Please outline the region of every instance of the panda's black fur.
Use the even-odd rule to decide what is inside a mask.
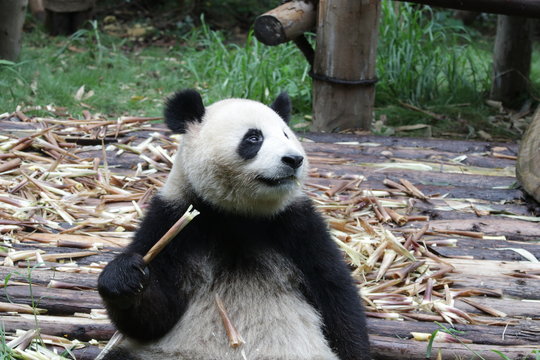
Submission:
[[[354,360],[369,359],[369,346],[365,320],[357,289],[339,250],[329,236],[325,223],[315,210],[310,200],[304,196],[297,199],[280,212],[271,216],[254,216],[232,213],[216,207],[193,192],[187,192],[184,199],[172,202],[159,195],[154,197],[132,243],[105,268],[99,278],[98,287],[111,319],[121,333],[142,346],[157,341],[174,328],[188,309],[194,291],[184,283],[197,284],[203,280],[200,272],[193,270],[195,259],[206,259],[211,262],[214,273],[227,279],[227,274],[236,274],[244,278],[257,277],[256,281],[263,283],[276,274],[266,274],[267,270],[257,259],[275,256],[291,270],[285,279],[287,286],[274,292],[295,291],[320,315],[324,337],[332,351],[342,360]],[[199,94],[193,91],[183,91],[169,101],[165,112],[167,125],[173,130],[184,134],[190,122],[200,122],[205,112]],[[141,258],[187,209],[191,203],[200,213],[146,268]],[[119,347],[107,354],[106,359],[146,359],[150,357],[139,357],[139,352],[128,347]],[[271,107],[285,120],[289,118],[290,104],[287,95],[281,94]],[[261,354],[256,359],[272,359],[271,354]],[[249,314],[252,304],[242,308],[242,312]],[[292,359],[315,360],[310,357],[293,357]],[[222,359],[217,353],[206,359]],[[274,288],[269,293],[260,295],[271,297]],[[181,360],[190,357],[173,357]],[[195,347],[203,345],[191,344]]]

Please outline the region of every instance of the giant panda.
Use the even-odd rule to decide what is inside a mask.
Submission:
[[[246,99],[226,99],[205,107],[199,93],[193,90],[183,90],[168,99],[165,111],[165,122],[172,131],[182,134],[181,145],[165,185],[153,199],[132,243],[104,268],[97,285],[112,321],[126,339],[107,354],[106,359],[262,360],[361,360],[370,358],[365,319],[356,287],[337,247],[329,236],[325,223],[301,188],[308,169],[307,157],[300,143],[288,126],[291,107],[288,95],[281,93],[270,106]],[[187,209],[190,203],[201,213],[146,267],[141,258]],[[215,302],[216,294],[221,299],[231,321],[246,343],[236,348],[231,347]]]

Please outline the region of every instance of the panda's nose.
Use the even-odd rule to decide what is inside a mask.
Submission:
[[[281,158],[283,163],[289,166],[294,169],[295,169],[299,168],[302,164],[303,160],[303,156],[297,155],[286,155]]]

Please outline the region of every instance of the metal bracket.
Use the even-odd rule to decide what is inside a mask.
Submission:
[[[371,79],[349,80],[337,78],[325,75],[317,74],[312,70],[308,73],[313,79],[330,83],[343,85],[364,86],[372,86],[378,82],[378,78],[376,77]]]

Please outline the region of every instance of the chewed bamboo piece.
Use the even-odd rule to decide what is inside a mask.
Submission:
[[[229,344],[231,348],[237,348],[246,343],[233,324],[227,313],[225,306],[217,293],[215,296],[215,302],[217,307],[225,329],[226,334],[229,340]]]

